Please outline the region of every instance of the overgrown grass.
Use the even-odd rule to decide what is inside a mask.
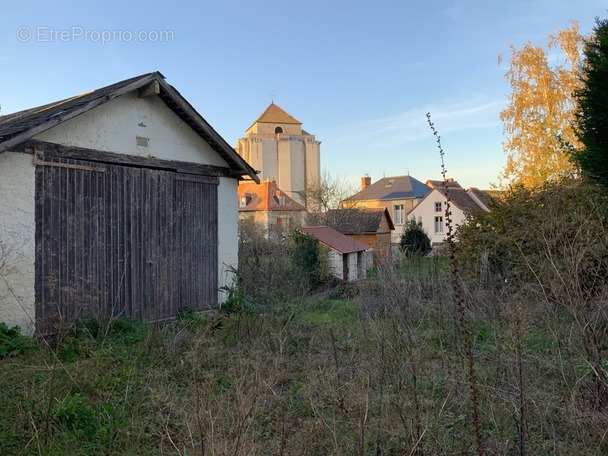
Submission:
[[[333,455],[470,454],[476,440],[467,407],[466,368],[445,277],[420,280],[392,272],[346,290],[342,288],[316,296],[298,297],[264,313],[241,308],[225,313],[199,315],[184,311],[176,322],[163,326],[146,326],[127,320],[84,322],[58,340],[56,345],[0,359],[0,454],[130,454]],[[607,454],[607,415],[590,407],[588,365],[573,335],[573,322],[541,310],[544,303],[527,301],[522,323],[513,319],[513,304],[496,298],[501,292],[466,288],[471,333],[477,366],[485,445],[490,454],[518,454],[519,430],[515,412],[518,403],[517,354],[522,358],[527,414],[525,447],[528,454]]]

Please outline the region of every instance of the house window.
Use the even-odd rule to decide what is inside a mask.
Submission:
[[[442,212],[442,203],[440,202],[435,202],[435,212]]]
[[[242,208],[246,207],[247,205],[247,198],[246,196],[244,197],[240,197],[239,200],[239,207]]]
[[[434,232],[437,233],[442,233],[443,231],[443,217],[441,216],[437,216],[435,217],[434,228]]]
[[[394,210],[394,215],[393,219],[395,224],[403,224],[405,221],[405,215],[404,206],[405,205],[401,204],[399,205],[395,205],[393,206]]]

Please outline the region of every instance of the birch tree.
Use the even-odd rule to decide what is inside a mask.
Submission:
[[[547,47],[535,46],[529,42],[520,49],[510,46],[511,55],[509,68],[505,75],[512,89],[506,108],[500,112],[506,138],[503,147],[508,159],[502,177],[513,184],[520,184],[527,188],[532,188],[547,182],[554,182],[574,171],[570,151],[580,149],[580,144],[574,130],[576,103],[574,93],[580,86],[580,80],[578,76],[582,52],[583,38],[580,34],[578,22],[573,21],[570,27],[548,37]],[[499,63],[503,60],[500,55]]]

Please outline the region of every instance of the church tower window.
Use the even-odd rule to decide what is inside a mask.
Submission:
[[[275,129],[275,134],[282,134],[283,132],[283,128],[281,126],[277,126]]]

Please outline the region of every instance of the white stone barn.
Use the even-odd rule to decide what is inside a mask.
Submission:
[[[354,239],[347,236],[328,226],[299,227],[297,230],[316,239],[328,252],[329,271],[331,275],[341,280],[350,281],[365,279],[367,276],[367,267],[370,262],[368,257],[371,253],[371,248]]]
[[[0,321],[20,326],[25,333],[54,334],[76,318],[90,316],[112,317],[124,316],[143,321],[157,321],[173,318],[182,307],[198,310],[217,308],[225,297],[220,287],[231,283],[229,268],[237,264],[237,181],[243,177],[259,181],[254,171],[181,95],[156,72],[133,78],[62,101],[0,117]]]

